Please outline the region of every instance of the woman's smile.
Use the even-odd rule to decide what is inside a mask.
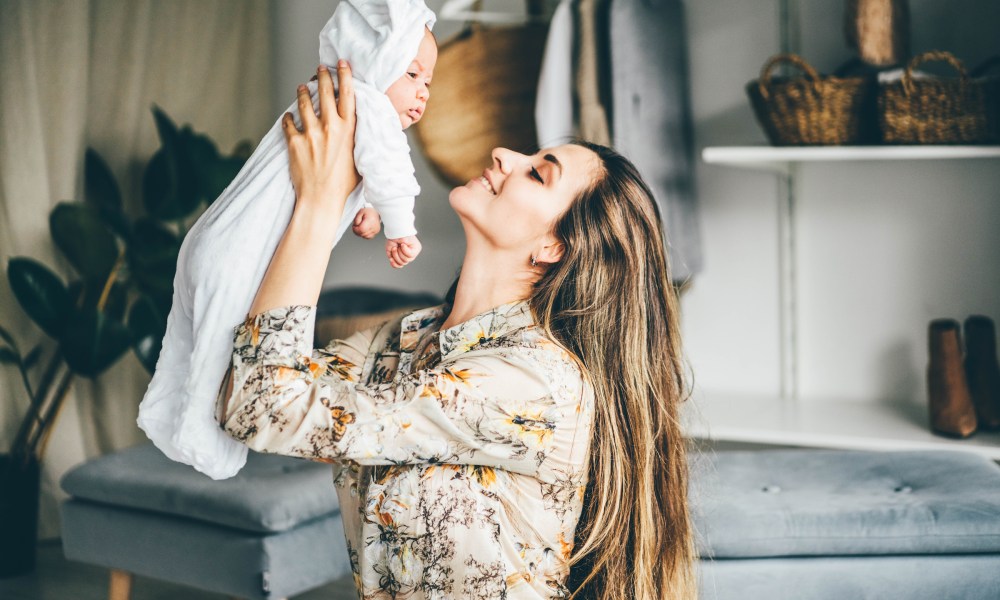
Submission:
[[[490,179],[488,170],[484,170],[483,176],[480,176],[479,181],[490,194],[495,196],[497,192]]]

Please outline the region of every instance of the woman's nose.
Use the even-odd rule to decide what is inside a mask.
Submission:
[[[509,174],[512,166],[515,163],[521,158],[525,158],[524,155],[502,147],[495,147],[491,153],[491,155],[497,168],[504,174]]]

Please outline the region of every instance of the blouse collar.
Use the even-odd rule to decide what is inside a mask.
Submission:
[[[518,329],[534,325],[534,320],[527,300],[517,300],[490,309],[454,326],[437,332],[442,360],[474,349],[485,342],[500,337]],[[446,304],[415,311],[403,317],[401,324],[400,343],[400,367],[408,367],[417,344],[427,333],[440,325],[446,317],[450,307]]]

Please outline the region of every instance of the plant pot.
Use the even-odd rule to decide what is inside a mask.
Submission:
[[[8,578],[29,573],[34,570],[36,562],[40,469],[37,459],[33,458],[26,464],[4,453],[0,458],[0,578]]]

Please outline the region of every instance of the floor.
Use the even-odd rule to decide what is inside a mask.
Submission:
[[[63,556],[61,546],[58,541],[41,542],[38,551],[37,568],[32,574],[10,579],[0,579],[0,600],[106,600],[108,592],[108,570],[67,560]],[[226,600],[226,596],[141,577],[135,577],[132,588],[132,600]],[[350,576],[296,597],[295,600],[356,600],[357,596]]]

